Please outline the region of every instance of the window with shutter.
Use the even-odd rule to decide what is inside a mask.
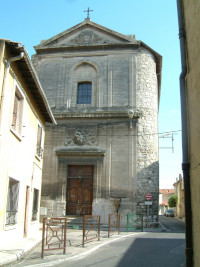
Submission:
[[[18,202],[19,198],[19,188],[20,184],[19,181],[15,180],[16,179],[9,178],[9,185],[7,199],[6,217],[6,225],[16,224],[17,222]]]
[[[22,124],[23,112],[23,108],[24,98],[22,93],[16,85],[15,90],[14,102],[13,106],[12,121],[11,129],[19,136],[21,136],[22,130]]]
[[[34,188],[33,201],[32,216],[32,220],[37,220],[38,216],[38,211],[39,195],[39,190],[35,189]]]
[[[36,152],[37,156],[41,158],[42,156],[43,149],[42,148],[42,125],[41,127],[38,123],[37,139],[37,141]]]

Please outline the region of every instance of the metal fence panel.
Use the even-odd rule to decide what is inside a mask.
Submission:
[[[113,231],[118,231],[118,235],[120,232],[120,214],[109,214],[109,218],[108,231],[108,237],[110,237],[110,233]]]
[[[96,215],[84,215],[83,220],[83,247],[85,243],[86,242],[93,239],[98,238],[98,242],[100,239],[100,217],[102,216]]]
[[[67,218],[44,218],[43,220],[43,224],[42,243],[42,253],[41,257],[43,258],[44,256],[44,252],[47,251],[54,250],[63,249],[63,254],[67,253],[66,252],[66,238],[67,222]]]
[[[127,231],[139,230],[143,231],[143,215],[139,214],[134,214],[128,213],[127,216]]]

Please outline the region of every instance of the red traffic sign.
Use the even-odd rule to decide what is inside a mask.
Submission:
[[[148,200],[148,201],[152,199],[152,194],[148,193],[145,195],[146,200]]]

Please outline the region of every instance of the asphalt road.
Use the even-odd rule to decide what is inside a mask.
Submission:
[[[82,259],[75,261],[67,262],[53,266],[65,267],[63,266],[78,267],[82,266],[109,267],[127,267],[125,266],[144,267],[150,266],[153,267],[185,267],[184,245],[185,246],[184,233],[165,233],[147,233],[141,234],[136,237],[129,237],[120,241],[111,243],[99,249],[92,254]]]
[[[185,231],[185,223],[182,221],[173,217],[167,217],[163,215],[164,216],[159,216],[159,220],[162,224],[163,225],[167,228],[168,231],[173,232],[180,233],[184,233]]]
[[[166,227],[166,232],[156,233],[142,233],[135,237],[129,237],[120,241],[111,243],[97,250],[97,251],[86,257],[75,261],[63,263],[64,264],[54,265],[61,267],[67,266],[74,267],[87,267],[91,266],[100,267],[124,267],[128,266],[141,267],[145,267],[149,266],[154,267],[185,267],[185,223],[175,218],[170,217],[160,216],[160,222]]]
[[[101,248],[91,255],[83,259],[76,261],[58,265],[56,266],[62,267],[66,266],[75,267],[81,266],[110,267],[124,267],[128,266],[141,267],[145,267],[149,266],[154,267],[185,267],[185,223],[175,218],[171,217],[160,216],[159,218],[160,222],[164,225],[167,231],[160,233],[145,233],[140,235],[136,237],[129,237],[124,240],[121,240],[117,242],[111,243]]]
[[[33,254],[27,257],[25,261],[17,264],[14,266],[21,266],[48,267],[52,266],[59,267],[88,267],[92,266],[99,267],[127,267],[131,266],[138,267],[149,267],[147,266],[156,267],[185,267],[185,236],[184,229],[185,227],[184,222],[170,217],[160,216],[160,222],[165,226],[166,230],[165,232],[148,232],[140,233],[111,242],[104,245],[95,250],[86,256],[79,256],[74,259],[65,259],[60,261],[58,257],[55,258],[53,262],[45,262],[38,264],[37,259],[34,259]]]

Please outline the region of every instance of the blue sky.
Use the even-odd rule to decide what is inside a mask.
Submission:
[[[173,184],[181,171],[182,152],[181,151],[181,125],[180,116],[179,76],[181,71],[180,60],[180,54],[178,32],[178,25],[176,0],[113,0],[103,0],[99,1],[95,0],[28,0],[10,0],[1,2],[0,31],[0,38],[11,39],[9,40],[20,42],[25,46],[29,53],[30,57],[34,52],[33,46],[39,44],[40,40],[47,39],[83,21],[87,17],[84,11],[89,7],[92,9],[91,16],[92,21],[123,34],[135,34],[137,40],[141,40],[156,51],[163,56],[162,83],[159,116],[159,132],[164,133],[170,131],[178,131],[174,133],[174,153],[169,149],[160,148],[160,188],[173,188]],[[171,147],[171,138],[160,138],[160,147]]]

